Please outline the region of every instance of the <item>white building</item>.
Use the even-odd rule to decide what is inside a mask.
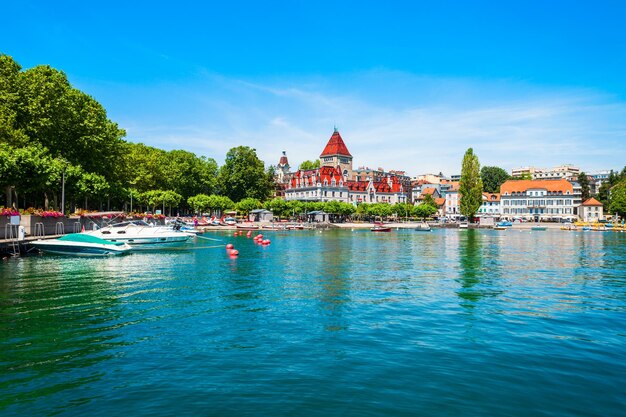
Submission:
[[[598,201],[594,198],[590,198],[583,203],[579,207],[578,214],[581,219],[586,222],[595,222],[604,219],[603,212],[603,205]]]
[[[572,165],[567,165],[567,164],[544,170],[537,170],[532,174],[532,178],[536,180],[548,180],[565,179],[569,181],[573,181],[576,180],[580,172],[579,168]]]
[[[483,192],[482,199],[483,200],[477,214],[478,217],[500,217],[501,213],[501,199],[499,193],[487,193]]]
[[[449,218],[454,219],[461,217],[460,210],[459,182],[450,183],[450,187],[445,193],[445,216]]]
[[[564,179],[558,180],[510,180],[501,185],[501,207],[502,217],[510,219],[518,217],[536,221],[543,220],[575,219],[575,207],[574,201],[580,198],[580,194],[576,195],[572,183]]]

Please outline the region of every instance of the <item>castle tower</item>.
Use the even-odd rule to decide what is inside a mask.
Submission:
[[[277,180],[278,183],[282,183],[285,182],[285,177],[287,173],[289,173],[290,168],[286,154],[286,151],[282,151],[282,155],[277,166],[276,174]]]
[[[339,167],[345,179],[352,179],[353,177],[352,161],[353,157],[348,150],[341,136],[335,127],[334,132],[320,156],[320,166],[326,166]]]

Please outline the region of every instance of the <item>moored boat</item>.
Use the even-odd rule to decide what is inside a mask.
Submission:
[[[378,222],[379,223],[373,223],[376,225],[370,229],[373,232],[391,232],[391,227],[386,226],[382,223]]]
[[[151,226],[142,221],[127,221],[104,227],[102,229],[86,232],[84,233],[112,242],[120,242],[127,243],[131,245],[146,244],[158,244],[184,242],[190,239],[192,234],[177,230],[167,227]]]
[[[425,231],[429,232],[432,230],[430,226],[427,223],[423,222],[419,224],[418,224],[416,228],[414,229],[417,231]]]
[[[127,253],[131,250],[131,246],[121,242],[113,242],[106,240],[84,233],[77,233],[73,234],[69,234],[57,239],[42,239],[29,243],[44,252],[63,255],[84,256],[110,256],[121,255]]]

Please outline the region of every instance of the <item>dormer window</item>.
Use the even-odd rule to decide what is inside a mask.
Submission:
[[[328,182],[326,178],[323,183],[324,186],[328,186]]]
[[[340,181],[339,183],[339,187],[343,187],[343,181]]]
[[[336,182],[334,178],[331,180],[331,184],[333,187],[336,186]]]

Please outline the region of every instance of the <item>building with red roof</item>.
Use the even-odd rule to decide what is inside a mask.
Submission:
[[[536,221],[545,220],[551,220],[574,219],[577,205],[575,200],[580,199],[579,191],[568,181],[564,179],[557,180],[508,180],[500,186],[500,195],[502,216],[509,219],[518,217]]]
[[[580,218],[584,221],[589,222],[595,222],[604,219],[603,212],[603,204],[599,202],[599,201],[592,197],[587,200],[580,205],[578,209],[578,214]]]
[[[284,175],[286,185],[285,196],[286,200],[335,201],[343,201],[356,205],[362,202],[372,203],[379,202],[386,202],[392,204],[407,201],[405,182],[410,185],[410,178],[398,172],[390,173],[378,170],[368,175],[362,170],[354,171],[352,167],[352,156],[336,127],[333,133],[320,155],[320,168],[312,170],[302,170]]]

